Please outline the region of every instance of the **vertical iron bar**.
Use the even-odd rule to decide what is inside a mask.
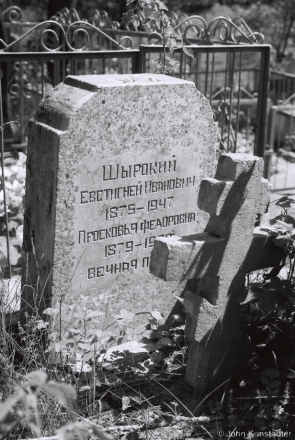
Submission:
[[[196,82],[196,87],[198,90],[199,78],[199,52],[196,52],[196,77],[195,84]]]
[[[285,159],[282,157],[280,157],[278,156],[279,150],[281,147],[282,138],[282,134],[281,126],[279,127],[278,140],[276,147],[276,153],[277,159],[276,166],[275,181],[275,185],[277,181],[277,176],[279,171],[280,163],[283,163]],[[278,115],[283,115],[283,114],[278,112],[276,112],[280,114]],[[280,187],[280,182],[279,185]],[[283,117],[285,116],[281,116]]]
[[[24,88],[24,84],[23,77],[24,79],[23,70],[23,62],[20,62],[20,76],[21,80],[20,95],[20,110],[21,128],[21,143],[24,143],[25,141],[24,130],[25,126],[24,119],[24,96],[22,92],[23,92]]]
[[[210,106],[212,102],[213,88],[214,76],[215,60],[215,52],[213,52],[212,55],[212,61],[211,76],[210,93]]]
[[[65,59],[61,59],[63,60],[60,62],[58,62],[58,69],[59,81],[57,84],[62,81],[64,80],[67,75],[67,64]],[[63,51],[66,51],[66,44],[64,40],[63,45]],[[71,41],[71,35],[69,35],[69,41]],[[60,78],[60,74],[64,75],[63,76],[63,78]]]
[[[242,62],[243,53],[241,50],[240,54],[239,69],[238,89],[237,106],[237,111],[236,109],[237,115],[236,120],[236,124],[235,143],[235,152],[237,148],[238,129],[239,127],[239,119],[240,107],[241,89],[241,80]]]
[[[66,68],[67,70],[66,62],[64,59],[62,62],[62,67],[61,65],[62,70],[63,78],[59,78],[59,82],[63,81],[67,75]]]
[[[11,272],[10,255],[9,235],[8,220],[7,201],[6,194],[6,190],[4,170],[4,135],[3,118],[3,114],[2,87],[2,78],[0,78],[0,118],[1,134],[0,138],[1,146],[1,159],[2,181],[2,188],[3,192],[4,210],[5,218],[6,234],[7,256],[8,277],[11,278],[12,274]]]
[[[144,51],[144,58],[143,73],[149,73],[150,69],[151,53],[149,51],[145,50]]]
[[[223,142],[224,128],[225,115],[226,107],[226,95],[227,89],[226,91],[227,85],[227,80],[228,62],[228,52],[226,55],[226,65],[225,74],[224,91],[224,107],[223,105],[224,111],[221,112],[221,138]]]
[[[249,138],[249,134],[250,118],[250,111],[249,107],[247,107],[247,111],[246,126],[246,137],[247,143],[248,145]]]
[[[140,57],[141,59],[141,73],[147,73],[146,70],[146,57],[147,51],[146,51],[144,46],[143,45],[140,49],[141,53]]]
[[[280,91],[279,98],[282,99],[283,99],[283,85],[284,77],[283,79],[282,75],[280,75]]]
[[[206,98],[207,96],[207,89],[208,83],[209,67],[209,52],[207,52],[206,55],[206,65],[205,82],[205,92],[204,94]]]
[[[140,63],[141,65],[140,61],[141,49],[137,54],[136,52],[136,56],[132,58],[132,74],[141,73],[141,68]]]
[[[41,60],[41,77],[42,89],[41,91],[42,95],[42,99],[44,96],[44,88],[45,90],[44,85],[44,62],[45,61]]]
[[[228,148],[230,151],[230,139],[231,133],[232,109],[232,102],[234,83],[234,77],[235,57],[235,53],[234,51],[231,55],[230,71],[230,84],[229,82],[230,90],[230,111],[228,125]],[[236,143],[234,139],[234,141],[234,146]],[[236,152],[235,149],[234,147],[234,152]]]
[[[58,81],[58,74],[60,67],[60,61],[58,60],[53,60],[53,72],[54,70],[53,79],[53,84],[54,88],[59,82]]]
[[[70,64],[70,74],[73,75],[74,75],[74,66],[75,60],[73,59],[71,59]]]
[[[289,98],[291,96],[290,89],[290,82],[291,78],[287,78],[287,94],[286,98]]]
[[[276,158],[275,162],[277,163],[275,163],[274,180],[272,184],[272,189],[275,190],[276,188],[277,177],[278,171],[278,164],[279,158],[278,160],[278,155],[276,152],[275,156]]]
[[[179,75],[179,78],[182,78],[183,77],[182,73],[183,63],[185,66],[184,59],[184,53],[182,49],[181,48],[180,55],[180,62],[179,73],[180,71]],[[186,70],[184,70],[184,77],[186,80]]]
[[[260,79],[258,95],[257,112],[257,124],[256,141],[254,145],[254,154],[258,155],[259,157],[263,157],[265,148],[266,132],[267,103],[268,94],[269,78],[270,49],[270,45],[269,47],[262,48],[261,54],[260,71]]]
[[[289,161],[287,156],[285,160],[286,164],[286,170],[284,178],[284,188],[288,187],[287,183],[288,179]],[[291,113],[290,118],[291,120],[289,132],[289,143],[292,142],[291,137],[294,131],[294,118],[292,114]],[[285,136],[283,147],[285,147],[286,139],[286,137]]]

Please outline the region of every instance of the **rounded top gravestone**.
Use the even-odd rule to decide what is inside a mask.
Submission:
[[[30,126],[28,152],[24,244],[27,255],[23,284],[39,285],[40,309],[52,304],[53,300],[65,296],[75,298],[80,294],[97,294],[100,289],[120,283],[130,285],[131,279],[137,283],[149,275],[149,258],[155,237],[174,235],[181,236],[203,231],[208,219],[207,214],[198,210],[197,203],[200,180],[214,174],[216,129],[210,104],[191,82],[162,75],[142,74],[138,75],[98,75],[70,76],[43,99]],[[24,288],[23,306],[32,303],[32,289]]]

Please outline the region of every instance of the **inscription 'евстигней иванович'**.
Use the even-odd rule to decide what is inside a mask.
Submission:
[[[188,192],[196,196],[196,188],[197,176],[193,174],[187,176],[184,164],[180,157],[180,160],[174,159],[140,163],[128,164],[117,163],[100,166],[94,176],[97,186],[92,189],[82,189],[79,193],[79,204],[81,211],[81,218],[85,218],[85,209],[89,214],[87,223],[92,224],[93,228],[78,229],[77,241],[80,245],[91,244],[104,247],[98,253],[96,267],[87,267],[84,275],[89,280],[114,275],[149,266],[149,253],[154,244],[154,239],[159,236],[175,235],[178,225],[194,223],[196,219],[196,213],[189,209],[189,204],[183,204],[180,200],[187,200]],[[90,218],[95,218],[99,221],[88,222]],[[183,206],[182,212],[179,206]]]

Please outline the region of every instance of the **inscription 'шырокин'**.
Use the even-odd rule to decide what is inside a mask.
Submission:
[[[103,174],[102,180],[105,181],[122,179],[131,178],[135,178],[141,176],[149,176],[159,174],[175,172],[176,170],[176,160],[167,161],[147,163],[139,164],[141,163],[125,166],[119,164],[106,166],[102,166]]]

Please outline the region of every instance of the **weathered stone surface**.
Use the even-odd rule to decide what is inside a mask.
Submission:
[[[263,159],[254,156],[235,154],[225,154],[220,157],[215,178],[206,178],[201,183],[199,195],[199,207],[211,213],[205,233],[182,237],[156,238],[151,258],[151,272],[156,276],[172,281],[197,280],[194,291],[184,292],[184,304],[188,315],[186,332],[191,342],[189,352],[186,380],[200,392],[211,387],[217,386],[229,377],[241,353],[242,346],[241,341],[242,336],[239,330],[240,308],[238,300],[243,291],[246,273],[259,269],[278,265],[285,254],[274,245],[271,237],[259,228],[254,228],[256,214],[263,212],[267,205],[269,194],[269,183],[262,178],[263,168]]]
[[[114,75],[70,76],[44,98],[31,122],[28,148],[24,246],[26,257],[23,284],[22,308],[29,310],[34,301],[41,309],[61,301],[74,301],[81,293],[95,295],[102,289],[111,295],[110,313],[121,307],[136,310],[154,310],[163,305],[166,313],[173,303],[173,294],[178,282],[166,287],[160,279],[156,281],[148,272],[150,253],[156,236],[193,234],[203,230],[209,216],[198,208],[197,201],[200,181],[206,176],[213,175],[216,137],[216,129],[209,103],[195,88],[193,83],[161,75]]]

